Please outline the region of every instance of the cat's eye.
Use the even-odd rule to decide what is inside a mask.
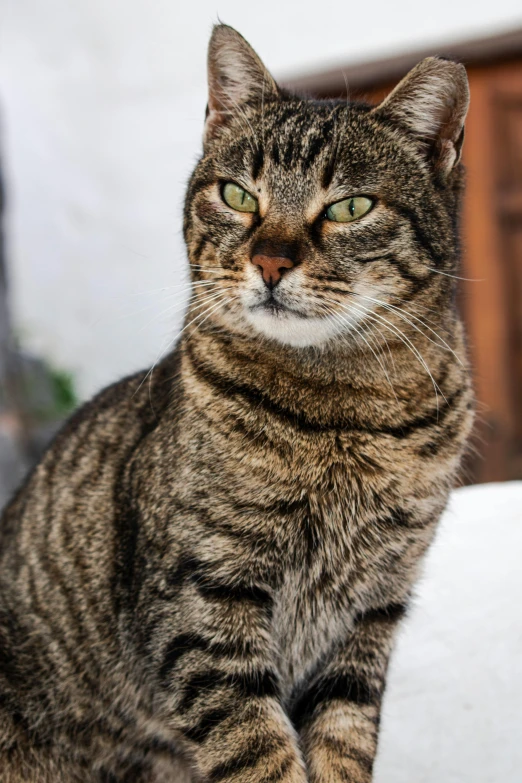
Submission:
[[[233,209],[241,212],[256,213],[259,208],[257,199],[251,195],[248,191],[233,183],[226,183],[222,189],[222,194],[224,202]]]
[[[360,218],[369,212],[374,203],[372,199],[361,196],[342,200],[331,205],[326,212],[326,216],[329,220],[343,223],[352,222]]]

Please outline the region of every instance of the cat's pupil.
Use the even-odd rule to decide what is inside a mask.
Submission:
[[[349,206],[349,211],[351,216],[353,217],[355,213],[355,203],[354,199],[350,199]]]

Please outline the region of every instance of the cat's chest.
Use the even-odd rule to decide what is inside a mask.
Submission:
[[[280,527],[285,546],[280,551],[281,582],[276,592],[273,617],[273,634],[279,654],[279,664],[282,680],[289,689],[305,676],[338,644],[342,644],[350,633],[355,616],[371,607],[395,602],[399,586],[404,584],[422,532],[402,529],[393,516],[397,501],[395,493],[397,482],[374,466],[362,482],[360,472],[354,477],[353,464],[340,460],[325,473],[325,480],[315,486],[308,486],[302,496],[303,501],[283,532],[282,519],[275,520],[274,525]]]
[[[354,613],[347,593],[343,596],[340,592],[336,595],[329,591],[323,590],[303,573],[295,572],[287,575],[285,582],[275,601],[272,620],[273,636],[277,651],[279,671],[283,688],[287,696],[295,684],[305,676],[338,640],[346,637],[351,627]]]

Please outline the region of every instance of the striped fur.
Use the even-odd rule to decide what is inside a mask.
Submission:
[[[219,783],[369,783],[377,744],[380,707],[396,625],[405,613],[419,569],[456,476],[474,413],[462,328],[455,307],[455,272],[458,268],[458,215],[462,176],[458,162],[467,98],[463,68],[437,59],[419,67],[382,106],[303,99],[282,92],[241,36],[220,25],[210,41],[210,93],[204,151],[187,189],[185,233],[194,286],[184,329],[175,349],[150,375],[138,374],[108,388],[74,415],[6,510],[0,532],[0,778],[3,783],[124,783],[185,781]],[[323,212],[334,201],[357,194],[371,195],[376,205],[366,217],[350,225],[329,224]],[[293,265],[270,295],[250,257],[256,252],[293,258]],[[260,213],[235,213],[222,201],[220,186],[234,180],[259,199]]]

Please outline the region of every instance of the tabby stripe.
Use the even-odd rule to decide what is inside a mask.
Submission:
[[[249,657],[255,652],[250,642],[241,640],[237,641],[233,640],[222,642],[211,642],[197,634],[180,634],[172,639],[166,647],[159,672],[160,681],[164,683],[172,673],[178,662],[184,655],[196,650],[207,653],[213,657],[230,659],[239,658],[243,660]]]
[[[184,693],[181,702],[179,710],[182,712],[189,710],[200,695],[206,695],[213,690],[222,687],[227,677],[221,670],[214,669],[210,669],[205,672],[199,672],[194,675],[184,684],[183,689]]]
[[[310,142],[306,150],[305,156],[302,160],[302,166],[303,172],[306,172],[312,165],[323,149],[325,141],[325,137],[315,136]]]
[[[314,274],[314,280],[317,281],[324,282],[324,281],[328,282],[339,283],[339,278],[337,275],[319,274]]]
[[[365,256],[361,258],[354,258],[355,262],[363,264],[381,261],[386,263],[395,268],[401,277],[412,286],[407,299],[409,301],[417,293],[431,281],[435,274],[433,271],[427,270],[427,274],[419,275],[415,274],[403,261],[398,259],[396,256],[386,252],[382,252],[369,256]]]
[[[228,708],[217,708],[203,713],[198,722],[195,726],[182,729],[183,735],[188,739],[197,743],[203,743],[211,732],[221,723],[231,716],[232,709]]]
[[[417,242],[427,253],[433,260],[436,266],[442,266],[445,259],[433,246],[431,241],[424,231],[415,212],[407,206],[389,202],[389,205],[393,207],[396,211],[410,223]]]
[[[432,457],[437,455],[442,448],[446,448],[446,455],[450,452],[450,448],[453,443],[461,434],[460,426],[465,415],[464,411],[461,411],[458,417],[450,422],[450,424],[434,437],[429,440],[418,449],[417,453],[422,457]]]
[[[400,507],[396,507],[390,510],[385,520],[390,524],[395,525],[401,527],[411,527],[414,520],[412,514],[404,509]]]
[[[210,669],[205,672],[200,672],[192,676],[184,685],[184,694],[180,707],[180,711],[187,711],[201,694],[207,695],[211,691],[223,687],[239,690],[243,698],[262,698],[275,697],[279,695],[279,689],[277,675],[269,670],[239,674],[226,674],[222,671],[217,669]]]
[[[197,517],[198,524],[206,528],[213,533],[218,533],[233,538],[239,538],[243,540],[245,533],[241,527],[236,527],[231,523],[220,518],[213,519],[208,508],[203,508],[193,503],[185,504],[180,503],[179,507]],[[237,420],[230,417],[231,423],[236,424]]]
[[[344,296],[349,296],[353,293],[345,289],[339,289],[338,287],[326,285],[322,285],[320,289],[317,290],[317,294],[319,295],[325,292],[343,295]]]
[[[348,430],[376,434],[388,435],[400,439],[404,439],[417,430],[441,424],[450,411],[452,405],[460,396],[464,392],[462,388],[458,390],[448,398],[445,407],[435,407],[430,412],[399,425],[375,427],[369,424],[365,425],[350,421],[325,424],[307,419],[303,414],[292,411],[275,402],[258,389],[237,382],[232,378],[220,375],[197,357],[190,343],[187,346],[187,354],[190,360],[194,371],[204,382],[218,390],[224,396],[230,398],[237,396],[242,396],[255,407],[262,408],[269,414],[285,420],[288,424],[305,432],[328,432],[342,430]]]
[[[333,178],[335,171],[337,160],[337,146],[334,152],[330,155],[327,163],[323,171],[321,181],[322,187],[325,189],[329,188]]]
[[[195,573],[192,577],[199,593],[206,598],[229,601],[248,602],[270,606],[273,602],[272,596],[266,590],[256,585],[221,583],[212,581],[206,577],[202,577]]]
[[[433,277],[435,273],[430,271],[425,275],[420,276],[415,274],[401,261],[400,261],[395,257],[388,256],[385,260],[390,265],[395,268],[401,277],[406,281],[412,285],[412,293],[416,293],[424,287]]]
[[[291,138],[288,143],[287,147],[284,153],[283,160],[284,165],[289,166],[293,164],[295,148],[294,142]]]
[[[463,388],[461,388],[446,398],[448,403],[444,403],[444,407],[436,407],[430,412],[426,414],[401,425],[395,428],[390,428],[394,433],[397,432],[396,436],[402,438],[406,437],[415,431],[421,429],[426,429],[433,426],[441,426],[447,417],[453,410],[453,405],[463,393]]]
[[[392,509],[387,515],[377,518],[374,523],[375,527],[409,530],[413,530],[425,527],[432,521],[432,517],[424,518],[417,518],[412,514],[400,508]]]
[[[169,643],[164,653],[162,663],[159,672],[159,679],[163,684],[167,680],[180,658],[184,655],[195,650],[207,651],[209,644],[204,638],[198,635],[180,634],[172,639]]]
[[[291,710],[291,719],[298,731],[310,720],[317,709],[334,700],[341,700],[360,705],[374,705],[378,703],[380,694],[366,682],[352,672],[320,677],[317,682],[303,692]]]
[[[288,516],[294,517],[297,513],[308,512],[310,508],[307,496],[296,500],[290,500],[280,499],[265,504],[252,501],[248,502],[234,502],[234,509],[241,512],[252,511],[264,514]]]
[[[255,407],[262,407],[267,413],[284,419],[290,424],[305,431],[317,431],[322,432],[338,428],[311,421],[301,414],[296,413],[285,408],[276,403],[259,390],[253,387],[238,383],[233,379],[220,375],[203,362],[196,356],[190,342],[187,346],[187,353],[196,374],[206,383],[214,387],[224,396],[230,398],[242,396]]]
[[[0,693],[0,707],[6,710],[9,718],[14,726],[23,730],[26,734],[30,735],[33,731],[31,724],[27,718],[12,704],[10,702],[9,697],[2,693]]]
[[[179,586],[188,580],[192,582],[202,596],[210,599],[243,602],[249,602],[261,605],[267,608],[271,607],[273,600],[269,592],[265,589],[257,585],[244,582],[222,582],[209,576],[208,571],[211,566],[204,563],[192,555],[181,556],[175,569],[169,573],[167,580],[169,585]]]
[[[169,586],[179,587],[195,573],[204,567],[201,561],[192,555],[186,554],[182,554],[174,568],[169,570],[167,574],[167,582]]]
[[[29,566],[29,574],[28,589],[32,607],[36,615],[40,617],[46,624],[49,635],[62,653],[66,664],[73,667],[77,671],[84,671],[85,682],[91,682],[91,687],[95,687],[85,667],[85,663],[77,656],[77,651],[83,649],[86,636],[80,637],[76,634],[75,645],[71,647],[64,625],[55,623],[56,615],[50,616],[41,600],[41,589],[36,580],[33,566]],[[79,614],[78,609],[70,606],[70,598],[67,592],[63,596],[68,606],[70,616],[75,621]],[[95,677],[99,677],[99,666],[93,657],[88,653],[89,660],[94,669]],[[63,619],[63,614],[57,619]],[[63,659],[60,664],[63,665]]]
[[[135,503],[131,503],[129,489],[135,475],[136,463],[132,461],[136,451],[156,428],[160,422],[159,411],[153,418],[147,419],[146,414],[141,413],[141,428],[139,434],[133,443],[128,448],[122,461],[114,482],[114,501],[115,507],[118,511],[115,517],[114,523],[119,550],[116,555],[118,564],[118,588],[114,592],[114,609],[118,616],[121,610],[121,606],[124,601],[134,608],[138,599],[140,583],[136,575],[136,564],[135,559],[141,523],[141,519],[138,507]],[[179,364],[179,356],[174,365]],[[150,403],[152,408],[152,399]]]
[[[259,144],[256,149],[254,157],[252,163],[252,178],[254,181],[257,180],[259,174],[263,167],[264,161],[264,150]]]
[[[293,759],[291,756],[287,756],[280,764],[277,768],[267,775],[264,776],[264,783],[277,783],[283,778],[290,767],[292,765]]]
[[[327,735],[321,737],[321,743],[343,758],[355,761],[366,773],[371,773],[374,765],[374,759],[362,751],[352,746],[347,741]]]
[[[366,610],[356,616],[354,622],[356,623],[382,621],[396,622],[403,618],[407,611],[407,605],[403,603],[392,603],[384,607]]]
[[[231,776],[238,772],[255,767],[260,761],[276,751],[281,747],[281,737],[268,737],[262,739],[257,746],[253,748],[249,747],[247,751],[242,751],[230,759],[214,767],[208,775],[208,779],[214,783],[223,779]]]

